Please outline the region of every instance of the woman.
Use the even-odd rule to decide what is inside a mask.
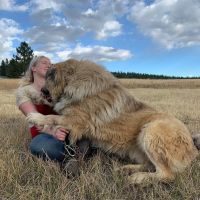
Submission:
[[[25,116],[32,112],[38,112],[46,115],[51,114],[57,114],[53,110],[50,103],[48,99],[44,99],[41,94],[41,89],[44,85],[45,81],[45,76],[48,69],[52,66],[50,59],[44,56],[37,56],[39,57],[34,57],[30,63],[29,67],[22,81],[20,86],[17,91],[16,99],[16,103],[19,108]],[[67,136],[69,133],[69,131],[63,128],[56,129],[51,127],[46,127],[45,132],[41,132],[38,128],[30,125],[30,130],[32,138],[30,145],[30,150],[32,154],[45,159],[55,160],[61,162],[63,161],[66,156],[66,152],[70,151],[66,151],[66,145],[65,141],[67,141]],[[88,153],[88,152],[89,142],[88,140],[83,140],[79,142],[79,149],[81,153]]]

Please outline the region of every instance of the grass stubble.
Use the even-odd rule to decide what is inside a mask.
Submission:
[[[28,150],[28,145],[30,141],[30,137],[24,117],[15,105],[15,89],[17,88],[19,80],[9,80],[5,79],[0,81],[0,175],[0,200],[33,200],[37,199],[42,200],[126,200],[142,199],[151,200],[161,199],[174,200],[179,199],[200,200],[200,156],[193,162],[192,166],[186,169],[183,173],[178,175],[173,183],[164,184],[162,183],[156,183],[148,187],[127,186],[126,177],[114,172],[112,167],[122,165],[122,161],[101,152],[91,158],[81,166],[81,174],[79,178],[69,179],[60,170],[58,163],[49,161],[45,162],[40,159],[33,157]],[[164,112],[171,113],[184,122],[188,127],[192,134],[198,133],[200,129],[200,80],[153,80],[143,80],[129,79],[121,81],[134,96]]]

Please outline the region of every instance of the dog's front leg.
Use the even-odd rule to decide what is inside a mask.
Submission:
[[[71,116],[61,116],[57,115],[59,116],[55,116],[55,118],[53,118],[53,121],[56,126],[64,127],[66,129],[70,131],[69,138],[71,144],[75,144],[77,140],[80,140],[85,132],[86,127],[87,127],[85,122],[84,122],[77,120],[77,117]],[[52,120],[51,117],[53,117],[49,115],[48,117],[50,117],[50,121]]]
[[[51,126],[55,124],[55,120],[54,119],[56,115],[44,115],[40,113],[35,113],[33,112],[29,114],[28,115],[26,118],[27,121],[31,124],[33,124],[37,126],[42,126],[49,125]]]
[[[52,115],[45,115],[38,113],[30,113],[27,117],[27,121],[30,123],[41,127],[41,126],[45,127],[45,125],[51,126],[62,127],[63,127],[70,131],[69,140],[70,138],[70,143],[76,143],[76,141],[82,138],[83,133],[86,126],[86,123],[78,121],[77,122],[77,117],[70,116]]]

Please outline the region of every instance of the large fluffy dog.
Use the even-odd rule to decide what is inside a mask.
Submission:
[[[43,90],[45,93],[49,92],[52,98],[54,109],[61,115],[55,116],[46,116],[35,113],[29,114],[28,121],[38,125],[55,124],[70,130],[70,140],[72,144],[84,136],[89,138],[99,147],[105,151],[117,154],[121,157],[129,157],[136,164],[126,165],[121,169],[131,169],[135,172],[128,177],[131,183],[140,183],[147,180],[169,181],[174,179],[175,173],[183,171],[197,155],[197,150],[194,145],[190,134],[185,125],[177,119],[170,115],[159,112],[145,104],[137,100],[131,95],[125,89],[115,77],[100,66],[92,62],[86,61],[69,60],[59,64],[47,72],[45,86]],[[151,172],[144,172],[143,166],[149,166],[149,164],[155,166],[155,171]]]

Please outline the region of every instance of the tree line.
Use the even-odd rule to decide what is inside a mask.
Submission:
[[[0,70],[0,76],[5,76],[11,78],[18,78],[22,76],[25,72],[27,69],[30,62],[33,57],[34,56],[33,51],[29,45],[24,41],[25,42],[21,42],[20,46],[16,48],[16,55],[13,55],[13,59],[12,57],[10,60],[6,58],[6,59],[1,61]]]
[[[127,72],[112,72],[113,75],[118,78],[125,78],[129,79],[133,78],[140,79],[199,79],[200,77],[190,77],[174,76],[159,75],[151,74],[143,73]]]
[[[26,71],[30,62],[33,57],[34,56],[33,51],[29,45],[29,44],[24,41],[25,42],[21,42],[20,46],[16,48],[16,55],[13,55],[13,58],[9,60],[6,58],[7,59],[1,61],[0,70],[0,76],[5,76],[11,78],[18,78],[22,76]],[[125,78],[150,79],[185,79],[183,78],[195,79],[200,78],[200,77],[181,77],[173,76],[157,75],[144,73],[126,72],[111,72],[115,77],[120,78]]]

